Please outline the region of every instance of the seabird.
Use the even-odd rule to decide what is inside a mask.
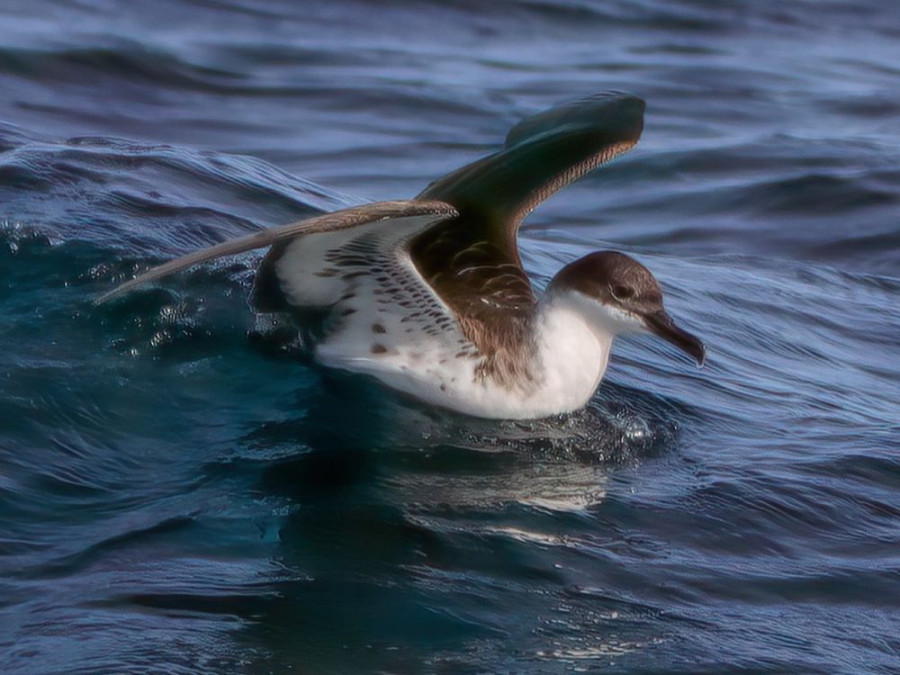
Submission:
[[[158,266],[98,298],[101,303],[141,285],[203,262],[269,246],[256,275],[252,299],[257,312],[290,311],[301,317],[318,316],[311,354],[325,366],[370,375],[387,386],[434,405],[477,417],[517,419],[538,418],[579,409],[589,401],[604,375],[615,336],[647,331],[675,345],[702,365],[706,349],[699,339],[678,327],[665,311],[660,286],[650,271],[628,255],[614,251],[596,251],[563,267],[538,299],[521,264],[516,238],[520,222],[540,203],[561,188],[635,146],[642,132],[644,101],[622,92],[604,92],[553,108],[524,120],[509,131],[503,149],[434,181],[414,200],[381,202],[338,211],[219,244]]]

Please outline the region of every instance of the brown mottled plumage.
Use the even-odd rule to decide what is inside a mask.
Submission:
[[[460,215],[422,232],[410,243],[410,254],[419,272],[456,315],[466,335],[486,357],[479,372],[505,381],[526,381],[533,348],[530,337],[537,298],[522,267],[516,239],[521,221],[541,202],[561,188],[636,145],[642,131],[644,103],[639,98],[616,92],[606,92],[562,105],[526,119],[508,132],[504,149],[431,183],[416,199],[444,201],[453,205]]]
[[[703,362],[703,343],[677,327],[664,311],[661,290],[650,272],[631,257],[610,251],[591,254],[563,268],[539,302],[521,265],[516,238],[521,221],[541,202],[573,180],[634,147],[642,132],[644,103],[638,98],[618,92],[607,92],[565,104],[524,120],[510,131],[501,150],[434,181],[415,200],[378,203],[328,214],[218,245],[159,266],[99,298],[100,303],[139,285],[204,261],[257,248],[271,247],[258,268],[252,302],[260,312],[290,310],[299,316],[320,315],[324,319],[314,338],[315,357],[328,366],[371,374],[390,386],[441,406],[484,417],[534,417],[575,409],[586,402],[603,376],[614,336],[624,332],[651,331]]]

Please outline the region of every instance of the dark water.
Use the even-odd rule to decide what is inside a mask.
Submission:
[[[894,2],[503,1],[313,3],[282,0],[4,0],[0,15],[0,672],[560,673],[565,672],[899,672],[900,658],[900,15]],[[414,196],[428,181],[491,150],[521,116],[602,89],[628,89],[649,101],[644,140],[630,156],[559,195],[533,216],[521,234],[527,265],[540,285],[564,263],[597,247],[629,250],[654,270],[668,291],[670,310],[710,346],[708,367],[698,370],[652,339],[618,343],[609,376],[588,410],[562,419],[523,424],[472,421],[417,407],[360,382],[323,373],[297,360],[285,327],[255,319],[246,304],[255,257],[200,268],[109,306],[92,308],[91,299],[138,269],[222,239],[359,201]]]

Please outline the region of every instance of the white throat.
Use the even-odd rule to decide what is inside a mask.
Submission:
[[[620,328],[613,316],[606,322],[596,302],[576,292],[553,289],[552,284],[540,303],[535,327],[539,361],[541,365],[541,386],[533,396],[535,408],[546,409],[545,415],[580,409],[591,398],[605,373],[613,341]]]

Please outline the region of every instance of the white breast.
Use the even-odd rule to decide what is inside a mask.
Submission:
[[[476,371],[479,361],[470,357],[458,357],[455,351],[448,350],[445,340],[422,334],[415,340],[390,344],[388,332],[379,337],[389,346],[390,352],[374,355],[361,355],[361,346],[342,349],[339,354],[327,345],[321,346],[317,356],[327,365],[370,374],[388,386],[431,404],[478,417],[516,419],[537,418],[579,409],[592,397],[606,369],[613,334],[586,319],[584,310],[578,306],[578,299],[567,296],[552,296],[541,303],[535,324],[536,360],[531,369],[535,377],[533,386],[519,388],[504,386],[489,378],[479,377]]]
[[[532,377],[526,382],[499,381],[479,371],[483,356],[464,334],[451,311],[417,272],[403,243],[427,222],[420,217],[381,222],[361,230],[327,232],[300,238],[288,246],[276,263],[277,276],[291,305],[330,308],[322,339],[315,347],[316,358],[324,365],[373,376],[388,386],[436,406],[484,418],[535,418],[579,409],[591,398],[606,368],[612,333],[586,319],[596,309],[579,305],[585,301],[576,294],[551,291],[538,306],[532,337],[537,350],[522,349],[522,354],[534,360],[520,370]]]

